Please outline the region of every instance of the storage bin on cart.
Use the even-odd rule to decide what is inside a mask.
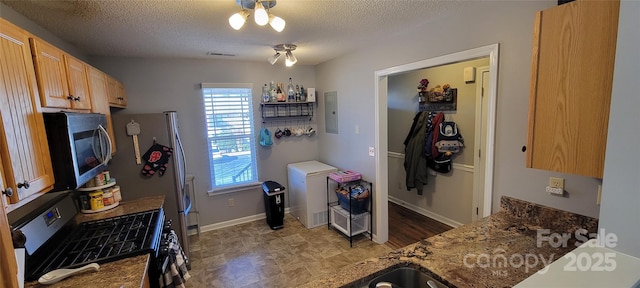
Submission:
[[[354,184],[352,185],[339,185],[337,189],[336,188],[336,193],[340,206],[348,212],[351,211],[351,214],[361,214],[367,212],[369,208],[370,194],[369,188],[359,184]]]

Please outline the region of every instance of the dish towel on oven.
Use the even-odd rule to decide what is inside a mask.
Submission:
[[[169,246],[169,260],[168,271],[161,275],[160,284],[161,287],[172,288],[185,288],[184,282],[190,278],[186,262],[188,261],[180,244],[177,235],[172,229],[168,236]]]

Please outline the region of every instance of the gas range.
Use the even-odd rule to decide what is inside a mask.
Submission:
[[[157,256],[164,223],[164,211],[160,209],[80,223],[76,225],[71,221],[77,212],[70,195],[61,200],[52,204],[42,212],[28,217],[27,221],[17,228],[21,230],[26,237],[25,247],[27,252],[25,272],[25,277],[27,281],[37,280],[41,275],[56,269],[80,267],[90,263],[103,263],[110,262],[125,258],[151,253],[153,257]]]

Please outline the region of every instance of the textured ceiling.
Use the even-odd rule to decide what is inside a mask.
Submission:
[[[259,27],[251,16],[240,31],[232,30],[228,23],[228,18],[240,10],[240,6],[233,0],[188,1],[92,0],[88,1],[68,0],[0,0],[5,4],[46,29],[55,35],[92,55],[109,56],[195,58],[211,58],[264,61],[273,54],[272,45],[288,42],[299,46],[294,53],[301,64],[314,65],[367,45],[373,45],[388,33],[394,33],[406,28],[424,24],[465,5],[465,1],[425,0],[345,0],[278,0],[277,5],[271,9],[271,13],[284,19],[287,27],[280,34],[268,26]],[[231,54],[236,56],[207,56],[208,52]]]

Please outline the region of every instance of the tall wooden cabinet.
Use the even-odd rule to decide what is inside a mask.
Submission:
[[[603,174],[614,64],[619,6],[619,0],[599,1],[578,0],[573,2],[537,12],[534,27],[530,92],[528,138],[527,145],[527,167],[600,178]]]
[[[92,112],[106,115],[107,119],[107,131],[111,139],[112,149],[112,153],[116,153],[116,147],[115,138],[111,116],[108,95],[107,75],[101,71],[93,67],[89,66],[88,69],[88,77],[92,102]]]
[[[86,65],[81,61],[46,42],[37,38],[30,38],[31,46],[38,83],[41,100],[43,107],[66,108],[81,110],[87,110],[91,109],[91,105],[88,88]]]
[[[47,140],[38,94],[35,72],[32,63],[29,42],[29,34],[5,20],[0,18],[0,84],[0,114],[1,118],[0,127],[0,153],[3,163],[6,186],[12,188],[14,192],[10,199],[10,203],[15,203],[22,199],[37,193],[50,190],[53,186],[54,180]]]

